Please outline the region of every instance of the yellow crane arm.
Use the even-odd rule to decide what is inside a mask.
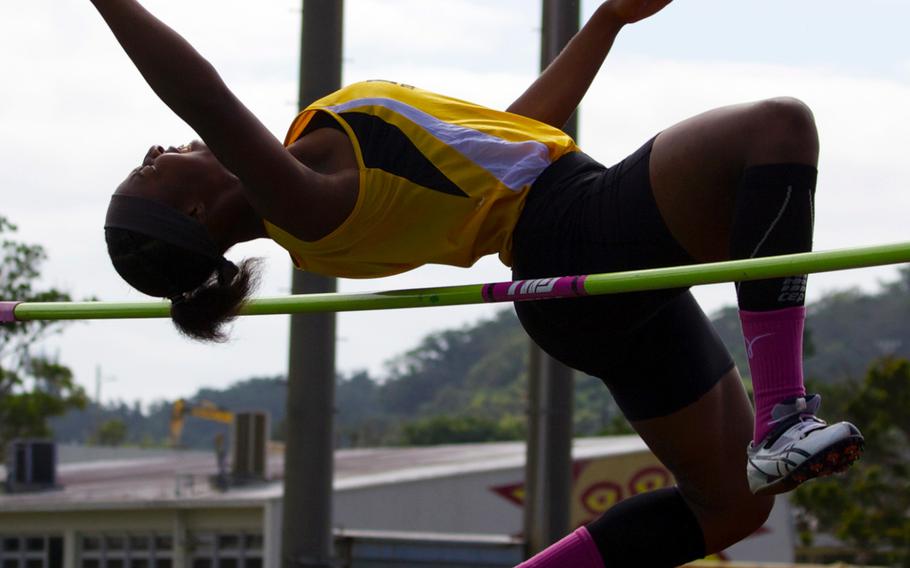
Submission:
[[[184,399],[179,399],[173,404],[169,430],[170,432],[171,445],[176,448],[179,444],[185,419],[187,415],[207,420],[230,424],[234,421],[234,413],[219,407],[216,404],[209,401],[201,401],[195,404],[187,403]]]

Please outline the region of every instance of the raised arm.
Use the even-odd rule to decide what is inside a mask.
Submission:
[[[241,179],[247,189],[250,202],[261,215],[277,222],[290,210],[305,217],[311,215],[318,223],[319,211],[311,211],[316,206],[329,206],[320,199],[321,194],[331,195],[330,181],[299,163],[249,110],[230,91],[211,64],[177,33],[146,10],[136,0],[91,0],[131,60],[160,99],[199,134],[222,164]]]
[[[581,101],[610,51],[617,35],[626,24],[633,23],[653,15],[669,4],[673,0],[609,0],[604,2],[560,54],[537,79],[507,110],[511,112],[532,118],[559,128],[564,126]]]

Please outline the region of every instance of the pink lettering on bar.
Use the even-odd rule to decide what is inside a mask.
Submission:
[[[489,284],[484,285],[482,293],[485,302],[521,301],[546,299],[580,297],[587,295],[584,286],[585,276],[562,277],[522,280]]]

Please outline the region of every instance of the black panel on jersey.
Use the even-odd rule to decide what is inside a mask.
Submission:
[[[309,122],[301,135],[301,137],[321,128],[330,128],[341,132],[347,134],[343,127],[342,127],[332,115],[325,111],[315,112],[315,114]]]
[[[427,159],[402,130],[378,117],[364,113],[354,112],[347,112],[340,114],[355,133],[359,142],[365,167],[380,169],[432,190],[459,197],[469,196],[447,177],[431,162]]]

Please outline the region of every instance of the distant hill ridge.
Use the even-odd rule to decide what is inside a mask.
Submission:
[[[528,341],[511,309],[504,309],[491,319],[458,329],[446,330],[428,335],[414,348],[389,360],[384,376],[374,377],[365,371],[336,378],[336,444],[341,447],[425,443],[437,441],[482,441],[522,437],[525,419]],[[902,267],[896,280],[883,283],[876,293],[847,290],[831,293],[811,305],[806,340],[806,375],[821,382],[839,382],[862,377],[871,360],[886,354],[910,358],[910,268]],[[160,446],[166,444],[171,401],[161,401],[143,412],[137,404],[123,403],[71,413],[52,422],[59,442],[88,442],[101,423],[113,419],[125,422],[129,444]],[[231,410],[268,410],[276,438],[282,438],[285,384],[283,376],[242,380],[222,389],[203,388],[186,399],[210,401]],[[623,423],[606,388],[596,379],[580,375],[576,381],[576,434],[587,435],[612,431]],[[748,375],[737,310],[731,306],[716,313],[712,319],[743,373]],[[217,432],[229,433],[228,427],[188,417],[183,434],[184,446],[209,449]]]

